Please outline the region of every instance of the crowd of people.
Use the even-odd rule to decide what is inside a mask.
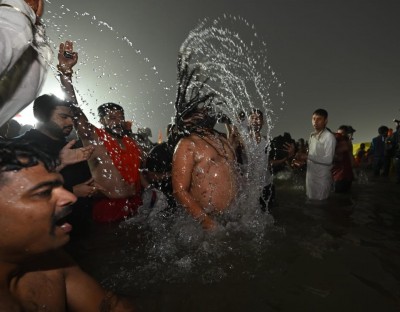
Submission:
[[[106,290],[81,270],[60,247],[67,243],[72,232],[78,236],[93,224],[120,222],[135,215],[140,207],[157,208],[173,213],[177,209],[184,209],[204,230],[211,230],[219,226],[219,216],[231,206],[238,194],[240,181],[249,178],[259,192],[260,209],[266,213],[273,213],[275,199],[274,175],[283,170],[294,170],[305,172],[306,194],[310,200],[326,200],[332,192],[349,192],[354,178],[355,167],[372,166],[375,175],[388,176],[391,164],[398,162],[400,157],[399,126],[390,136],[388,126],[379,127],[379,136],[372,139],[370,150],[366,152],[364,144],[353,157],[352,135],[356,131],[350,126],[340,126],[334,134],[328,127],[328,112],[324,109],[315,109],[311,118],[314,131],[307,140],[299,139],[296,143],[289,133],[270,139],[262,134],[265,112],[258,108],[240,112],[235,121],[217,111],[219,97],[205,88],[206,80],[201,80],[200,67],[190,67],[185,55],[180,55],[178,61],[178,90],[175,105],[175,122],[167,126],[167,140],[158,144],[152,143],[144,131],[132,132],[132,122],[125,120],[124,106],[112,102],[104,103],[97,108],[100,127],[96,127],[88,120],[83,107],[78,103],[73,86],[73,73],[79,57],[70,40],[59,45],[57,66],[61,87],[65,93],[65,100],[50,94],[39,94],[47,66],[41,56],[47,48],[37,37],[43,36],[40,22],[43,6],[43,0],[3,0],[0,5],[0,99],[0,206],[2,217],[0,221],[0,311],[43,309],[62,311],[133,311],[132,303]],[[12,117],[32,101],[37,124],[29,129],[23,129]],[[217,122],[225,124],[226,132],[216,131]],[[397,179],[400,183],[400,169],[397,165]],[[51,294],[47,292],[43,284],[52,288]],[[76,139],[69,139],[74,131]]]

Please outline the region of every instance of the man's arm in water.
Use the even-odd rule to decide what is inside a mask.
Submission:
[[[193,218],[201,223],[204,229],[211,229],[217,224],[206,214],[202,208],[189,192],[191,183],[192,175],[195,163],[195,143],[188,138],[182,138],[178,144],[173,157],[172,174],[172,178],[173,192],[174,196],[180,205],[181,204]]]

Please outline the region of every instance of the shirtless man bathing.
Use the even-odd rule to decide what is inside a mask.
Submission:
[[[54,159],[26,143],[0,141],[0,301],[0,311],[54,311],[61,312],[65,311],[88,312],[113,311],[118,312],[134,311],[132,304],[103,289],[98,282],[81,270],[73,260],[61,249],[69,240],[69,235],[72,229],[70,224],[66,223],[66,218],[71,212],[71,206],[76,200],[76,196],[62,187],[63,180],[61,175],[55,171],[57,165]]]
[[[203,229],[211,229],[217,226],[215,217],[229,207],[237,193],[237,172],[235,152],[224,136],[220,133],[213,129],[217,121],[216,115],[212,110],[213,95],[209,94],[201,95],[201,86],[198,94],[189,99],[180,96],[179,91],[176,103],[177,115],[177,127],[187,136],[180,140],[174,152],[172,168],[172,181],[174,195],[178,203],[182,205],[194,219],[201,223]],[[181,91],[188,88],[192,76],[187,65],[179,71],[181,82]]]

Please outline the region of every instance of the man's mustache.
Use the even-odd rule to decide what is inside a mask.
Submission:
[[[60,211],[54,214],[52,217],[51,224],[52,222],[51,232],[49,233],[53,234],[55,233],[55,229],[58,224],[59,226],[60,221],[63,222],[66,216],[67,217],[72,211],[72,206],[66,206]]]

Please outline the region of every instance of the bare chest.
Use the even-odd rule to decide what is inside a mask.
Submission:
[[[36,311],[48,311],[61,312],[66,311],[66,295],[65,282],[60,273],[53,272],[45,273],[29,273],[13,283],[12,284],[11,294],[21,307],[21,311],[31,312]]]

